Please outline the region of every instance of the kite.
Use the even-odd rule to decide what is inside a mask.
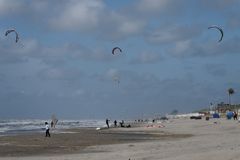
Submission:
[[[18,34],[15,29],[9,29],[11,30],[7,30],[5,34],[5,36],[8,36],[9,33],[14,32],[16,34],[16,38],[15,42],[17,43],[19,39],[19,38]]]
[[[223,30],[219,27],[215,25],[211,26],[207,28],[210,29],[214,28],[220,31],[221,35],[221,36],[218,42],[221,42],[223,38],[223,34],[224,36]]]
[[[116,50],[120,50],[118,51],[122,52],[121,48],[117,47],[114,47],[112,50],[112,54],[114,55]]]

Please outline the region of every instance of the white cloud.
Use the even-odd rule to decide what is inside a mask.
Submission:
[[[23,6],[23,2],[14,0],[0,0],[0,16],[2,15],[6,15],[10,13],[16,13],[20,11],[21,10]]]
[[[173,54],[178,56],[181,55],[179,56],[189,54],[189,50],[191,47],[191,41],[187,40],[188,41],[182,41],[178,42],[175,44],[175,48],[173,48],[172,53]]]
[[[43,13],[45,10],[46,12],[46,10],[49,6],[49,1],[45,0],[40,0],[42,1],[34,1],[28,2],[30,9],[32,9],[33,12],[39,12]]]
[[[160,28],[150,31],[149,34],[146,35],[146,40],[151,43],[158,43],[156,44],[163,43],[171,43],[175,42],[184,41],[191,39],[200,35],[202,31],[198,25],[190,25],[192,26],[186,25],[178,25],[180,26],[172,25],[174,26],[168,25],[164,25],[166,26],[161,26]]]
[[[67,30],[90,30],[97,27],[99,22],[101,19],[100,17],[102,13],[104,8],[104,4],[99,0],[90,0],[92,1],[86,0],[79,1],[73,0],[69,1],[66,1],[69,3],[65,3],[62,11],[58,11],[57,16],[50,19],[50,24],[55,28],[57,28]]]
[[[126,13],[122,12],[111,11],[105,10],[105,11],[101,16],[101,22],[100,20],[97,28],[95,28],[95,32],[97,30],[99,37],[106,39],[114,40],[118,40],[122,39],[127,38],[138,35],[142,32],[143,32],[146,26],[146,21],[134,16],[135,15],[130,15]]]
[[[120,23],[117,29],[119,35],[123,35],[125,36],[137,34],[141,32],[144,28],[146,24],[145,22],[141,20],[128,18],[124,17],[125,18],[119,19],[114,19],[118,21],[119,20]],[[113,18],[115,18],[114,16]]]
[[[129,10],[125,12],[121,10],[115,10],[107,6],[104,1],[100,0],[85,0],[77,1],[79,0],[59,1],[55,0],[51,1],[44,0],[42,1],[34,1],[26,0],[22,1],[10,0],[0,0],[0,14],[7,14],[10,12],[18,13],[17,15],[21,17],[27,17],[33,24],[37,24],[41,27],[46,27],[52,30],[56,31],[77,31],[83,33],[97,33],[95,34],[102,38],[113,39],[119,39],[129,37],[141,33],[146,26],[147,20],[135,15],[139,15],[135,10],[131,10],[132,14],[129,16]],[[9,14],[12,16],[17,14]]]
[[[107,11],[105,4],[100,0],[94,0],[88,1],[90,0],[77,1],[73,0],[69,3],[65,4],[60,4],[60,8],[62,8],[61,12],[57,11],[49,18],[49,23],[52,28],[61,30],[70,31],[91,32],[95,32],[100,35],[101,39],[103,37],[113,39],[118,39],[135,35],[139,33],[143,30],[146,25],[146,20],[142,20],[140,17],[136,17],[133,13],[133,15],[126,14],[128,13],[113,10],[109,7]]]
[[[144,52],[145,53],[141,53],[139,54],[129,62],[132,64],[149,64],[156,63],[164,59],[162,57],[161,55],[157,53],[149,52],[148,53]]]
[[[145,12],[157,12],[155,11],[159,12],[159,10],[165,9],[165,8],[169,3],[172,0],[140,0],[137,5],[137,9],[140,11]]]
[[[240,48],[238,44],[240,40],[239,38],[232,38],[228,40],[224,40],[220,43],[216,42],[218,41],[214,41],[208,40],[203,42],[201,41],[192,41],[190,40],[177,42],[172,45],[171,46],[168,50],[167,52],[172,55],[179,57],[194,56],[201,56],[199,57],[208,56],[213,56],[227,54],[236,54],[240,52]]]
[[[114,78],[112,77],[116,76],[120,74],[119,72],[120,71],[114,68],[111,68],[106,71],[106,76],[109,78]]]
[[[118,31],[123,34],[133,34],[138,33],[143,30],[143,29],[145,25],[146,24],[142,21],[134,20],[126,19],[122,21],[121,22],[121,23],[119,27],[118,26]]]

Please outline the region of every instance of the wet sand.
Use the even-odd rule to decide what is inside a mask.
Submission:
[[[166,132],[159,130],[144,130],[141,128],[120,128],[106,129],[98,131],[93,128],[82,128],[78,129],[65,130],[64,133],[51,133],[51,138],[44,137],[44,133],[39,133],[23,135],[13,136],[0,137],[0,157],[12,157],[35,156],[45,156],[62,155],[78,153],[88,153],[105,152],[105,150],[99,149],[93,149],[89,146],[109,145],[116,144],[133,143],[146,141],[165,140],[173,140],[192,136],[189,134],[174,134]]]

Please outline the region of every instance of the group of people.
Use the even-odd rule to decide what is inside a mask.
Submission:
[[[110,128],[109,122],[111,121],[107,118],[106,121],[107,128]],[[117,127],[117,120],[114,120],[114,127]],[[122,122],[123,123],[124,123],[123,119]],[[121,122],[120,121],[120,123],[121,123]]]
[[[45,131],[45,137],[51,137],[50,132],[50,127],[48,123],[49,122],[45,122],[45,129],[46,133]],[[123,120],[119,122],[119,126],[122,127],[127,127],[127,128],[131,127],[130,124],[125,126],[124,120]],[[106,122],[107,128],[111,128],[110,127],[109,123],[110,121],[107,117]],[[55,128],[56,122],[55,124],[52,120],[51,122],[51,128]],[[117,120],[114,120],[113,124],[114,122],[114,127],[118,127]]]
[[[122,127],[130,127],[132,126],[128,125],[125,126],[124,120],[123,119],[120,123],[119,121],[119,126]],[[110,126],[109,123],[110,121],[107,117],[106,122],[107,128],[111,127]],[[114,123],[114,127],[118,127],[117,122],[117,120],[113,120],[115,121],[112,123]]]

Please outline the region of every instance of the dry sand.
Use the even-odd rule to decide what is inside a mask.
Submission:
[[[0,159],[13,160],[17,159],[32,160],[115,160],[161,160],[159,159],[168,160],[240,160],[240,139],[240,125],[237,121],[222,119],[206,121],[202,120],[176,119],[169,122],[164,123],[165,127],[163,128],[148,128],[144,127],[130,128],[121,128],[98,131],[91,129],[82,129],[70,130],[74,133],[55,134],[50,138],[46,138],[38,134],[28,136],[2,137],[0,139]]]

